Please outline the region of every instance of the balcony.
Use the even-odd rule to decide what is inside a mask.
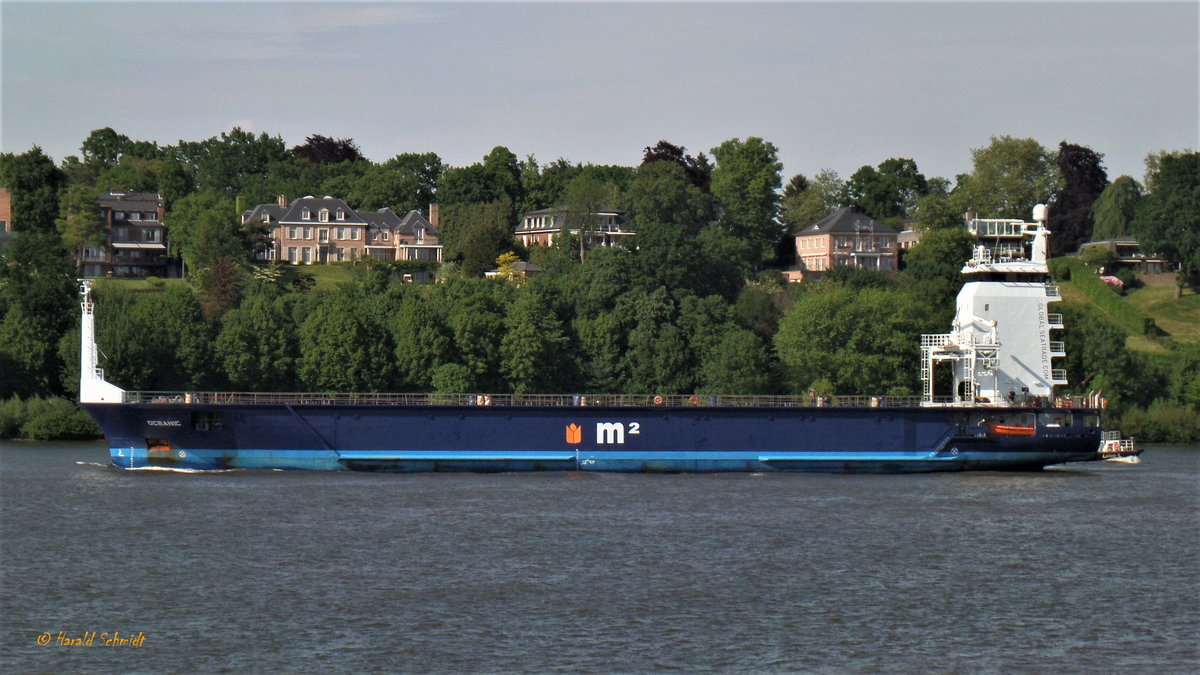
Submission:
[[[1058,287],[1054,285],[1047,285],[1045,288],[1047,298],[1056,299],[1061,300],[1061,296],[1060,291]]]
[[[1052,369],[1051,374],[1052,380],[1051,384],[1057,386],[1069,384],[1067,378],[1066,369]]]
[[[1064,341],[1049,341],[1050,357],[1062,357],[1066,355]]]
[[[1050,329],[1064,329],[1063,319],[1063,315],[1059,313],[1051,313],[1047,315],[1048,324]]]

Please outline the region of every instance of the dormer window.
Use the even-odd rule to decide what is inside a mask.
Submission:
[[[345,214],[343,209],[339,208],[336,213],[336,219],[339,221],[344,221],[345,219]]]
[[[267,223],[271,222],[270,221],[270,217],[268,213],[264,212],[263,214],[262,212],[261,218],[262,222]]]
[[[301,216],[302,220],[311,220],[311,214],[308,208],[306,207],[302,209]]]
[[[323,223],[329,222],[329,210],[324,208],[319,211],[319,221]]]
[[[424,243],[424,228],[417,228],[415,232],[416,237],[416,243],[420,244]]]

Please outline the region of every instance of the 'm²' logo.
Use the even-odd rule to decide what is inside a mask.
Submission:
[[[640,435],[640,422],[631,422],[627,424],[619,422],[596,422],[596,444],[600,445],[613,444],[625,444],[627,435]],[[582,442],[582,427],[576,423],[565,426],[565,435],[567,444],[578,444]]]

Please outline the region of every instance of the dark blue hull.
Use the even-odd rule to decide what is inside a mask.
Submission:
[[[84,403],[106,435],[114,465],[125,468],[168,468],[188,470],[266,469],[351,470],[395,472],[471,471],[475,472],[568,471],[653,472],[777,472],[895,473],[976,470],[1030,470],[1067,462],[1098,460],[1101,435],[1095,410],[887,407],[874,408],[697,406],[693,407],[621,406],[520,406],[313,404]],[[1021,415],[1033,421],[1029,427],[997,427],[996,420]]]

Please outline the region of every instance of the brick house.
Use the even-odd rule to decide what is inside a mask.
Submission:
[[[82,272],[84,276],[93,277],[106,276],[143,278],[149,276],[165,277],[169,275],[167,256],[167,232],[164,223],[164,202],[160,194],[117,191],[99,195],[98,201],[106,235],[104,245],[84,247],[82,258]]]
[[[804,229],[794,237],[797,263],[795,268],[783,272],[786,280],[796,282],[808,279],[818,279],[828,270],[840,265],[891,273],[897,270],[897,243],[898,233],[892,228],[848,207],[839,210]]]
[[[411,210],[401,218],[387,207],[374,212],[366,212],[359,214],[368,222],[366,245],[366,254],[376,259],[388,261],[401,260],[442,261],[442,248],[439,229],[417,210]],[[435,204],[430,206],[431,216],[435,221],[438,217],[438,210]]]
[[[0,188],[0,252],[5,249],[12,235],[11,193],[6,188]]]
[[[575,236],[579,235],[579,227],[566,227],[568,211],[565,206],[528,212],[524,215],[514,234],[526,248],[533,246],[552,246],[557,237],[561,237],[564,232]],[[625,238],[635,234],[626,218],[625,211],[606,210],[593,213],[595,229],[588,230],[589,246],[616,246]]]
[[[417,211],[411,211],[402,218],[387,208],[372,212],[357,212],[343,200],[327,196],[320,198],[305,196],[290,203],[281,195],[275,204],[262,204],[242,213],[243,225],[258,227],[266,231],[269,244],[259,255],[260,259],[285,261],[291,264],[324,264],[333,262],[359,260],[368,255],[381,260],[442,260],[442,249],[438,230]]]

